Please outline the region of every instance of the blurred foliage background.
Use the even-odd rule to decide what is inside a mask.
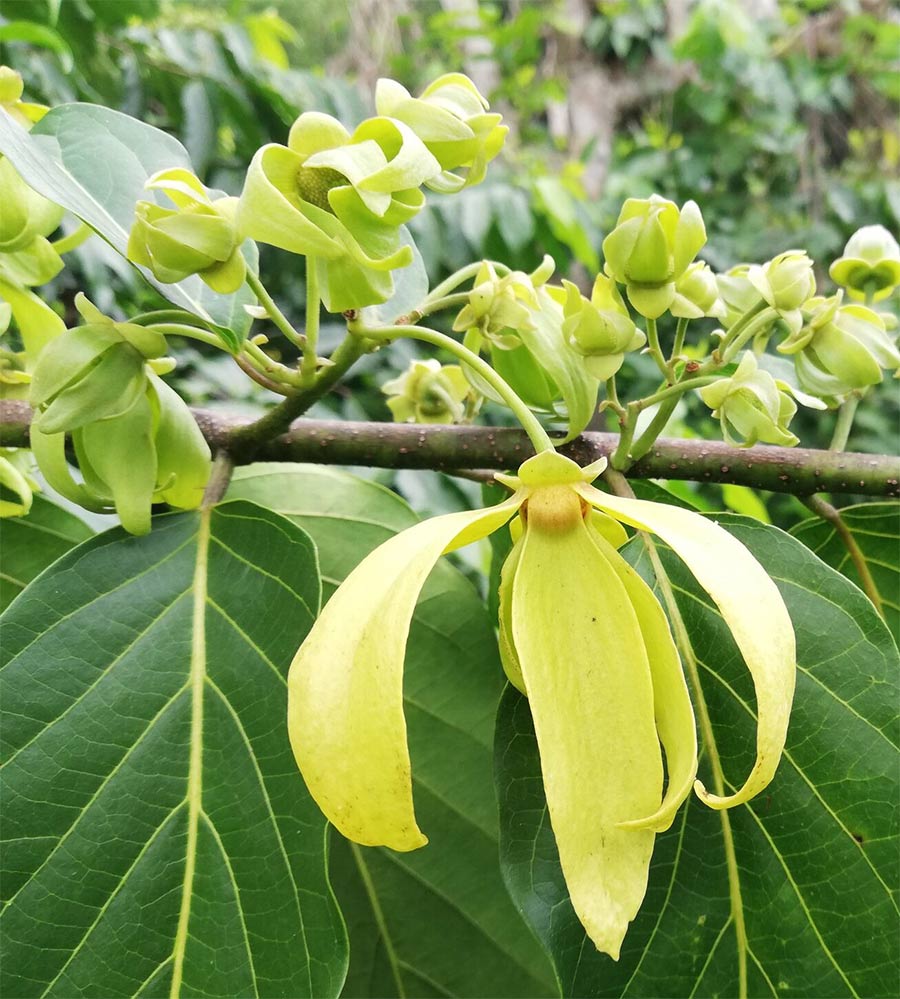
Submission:
[[[199,176],[209,185],[238,194],[248,160],[262,143],[283,140],[292,121],[305,109],[325,110],[351,126],[371,113],[374,81],[389,74],[414,90],[439,73],[462,68],[513,126],[507,148],[485,183],[446,200],[434,195],[412,227],[433,279],[484,255],[529,270],[549,251],[563,273],[587,288],[599,266],[598,249],[624,198],[657,192],[678,202],[697,199],[706,220],[710,241],[701,255],[720,271],[742,261],[762,261],[787,248],[804,248],[819,262],[820,287],[830,292],[826,270],[856,227],[874,223],[900,228],[900,72],[900,12],[889,0],[517,0],[490,3],[462,0],[5,0],[0,15],[0,59],[22,72],[27,98],[52,105],[78,99],[118,109],[175,134],[189,149]],[[94,238],[68,258],[68,267],[47,290],[73,321],[72,299],[81,288],[103,309],[116,312],[155,307],[157,299],[121,259]],[[192,402],[256,412],[271,400],[223,357],[186,345],[178,348],[181,392]],[[318,409],[351,418],[389,418],[379,385],[401,368],[414,347],[399,345],[369,357],[352,383]],[[895,384],[862,406],[849,447],[860,450],[895,451],[899,416]],[[269,288],[294,318],[302,317],[303,287],[295,259],[264,246],[261,267]],[[391,479],[423,512],[467,502],[467,483],[401,473]],[[669,432],[718,436],[705,408],[689,400]],[[811,414],[794,422],[804,445],[826,446],[835,416]],[[706,488],[694,501],[763,514],[751,494]],[[781,497],[769,506],[778,523],[809,515],[797,500]],[[638,356],[626,375],[638,390],[654,381],[654,369]]]

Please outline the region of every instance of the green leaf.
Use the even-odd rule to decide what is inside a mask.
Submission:
[[[285,730],[287,665],[318,611],[319,587],[315,550],[307,534],[272,512],[241,501],[206,512],[163,516],[149,535],[137,539],[116,528],[72,550],[30,586],[3,616],[4,876],[2,992],[11,996],[334,996],[340,989],[346,964],[346,939],[327,879],[325,823],[296,773]]]
[[[553,975],[505,892],[499,869],[497,815],[491,777],[493,715],[503,683],[492,625],[476,592],[455,568],[443,560],[432,574],[415,613],[407,654],[405,692],[417,816],[430,845],[412,853],[357,847],[334,836],[332,855],[335,889],[347,920],[351,944],[351,963],[344,996],[530,996],[551,994]],[[325,595],[373,548],[416,520],[402,499],[380,486],[331,469],[272,463],[237,471],[229,494],[271,505],[311,534],[320,554]]]
[[[878,502],[855,505],[840,510],[841,518],[850,531],[860,550],[880,596],[886,622],[896,640],[900,641],[900,566],[897,555],[900,544],[900,502]],[[845,575],[858,586],[862,586],[861,578],[846,546],[831,524],[818,517],[813,517],[794,526],[790,532],[830,566]]]
[[[66,41],[57,31],[50,27],[36,22],[19,20],[8,22],[0,26],[0,42],[18,41],[53,50],[59,58],[60,65],[64,73],[68,74],[72,72],[74,60],[71,49]]]
[[[56,106],[27,133],[0,108],[0,152],[7,156],[28,184],[43,196],[64,207],[88,224],[125,257],[136,201],[158,197],[144,189],[147,178],[159,170],[172,167],[192,168],[187,151],[175,138],[125,114],[94,105],[77,103]],[[145,267],[138,270],[170,302],[220,327],[227,335],[226,340],[234,349],[245,336],[251,321],[242,306],[256,301],[246,285],[233,295],[221,295],[211,291],[197,275],[176,284],[159,283]],[[250,268],[256,270],[256,245],[247,241],[243,249]]]
[[[3,565],[0,571],[0,610],[5,609],[30,581],[73,546],[93,535],[92,529],[75,515],[37,494],[33,498],[31,509],[26,517],[8,518],[0,522],[0,545],[3,555]]]
[[[716,519],[749,548],[777,582],[794,622],[798,644],[798,683],[786,753],[774,782],[762,796],[727,813],[712,812],[691,795],[669,831],[657,838],[647,897],[627,936],[619,963],[597,953],[580,927],[567,896],[544,801],[536,745],[526,699],[508,689],[499,709],[495,761],[501,816],[501,856],[509,890],[553,960],[565,996],[738,996],[740,949],[745,954],[748,996],[894,996],[898,973],[897,904],[891,888],[897,884],[897,652],[883,624],[862,594],[787,534],[747,518],[720,514]],[[755,737],[754,698],[749,676],[721,618],[680,561],[668,550],[660,549],[699,664],[702,685],[727,783],[738,785],[752,763]],[[723,818],[731,827],[737,883],[731,887]],[[647,560],[637,539],[626,550],[643,571]],[[700,776],[707,779],[710,767],[707,753],[700,761]]]

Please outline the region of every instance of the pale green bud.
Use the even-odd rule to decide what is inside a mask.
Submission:
[[[587,368],[598,380],[606,380],[616,373],[622,365],[626,352],[640,348],[645,342],[645,335],[636,328],[614,282],[603,275],[598,275],[593,287],[591,299],[586,299],[572,282],[563,281],[566,297],[563,306],[563,320],[562,329],[565,339],[576,352],[584,356]]]
[[[52,203],[29,187],[17,172],[7,158],[0,156],[0,253],[8,254],[20,251],[32,251],[34,242],[42,240],[57,228],[64,214],[64,209]]]
[[[810,393],[834,401],[852,391],[880,383],[883,379],[883,369],[896,370],[900,367],[900,352],[887,330],[883,316],[861,305],[841,305],[842,293],[828,298],[815,298],[808,301],[804,309],[804,321],[800,329],[778,346],[779,351],[793,356],[800,385]]]
[[[376,108],[379,114],[403,122],[413,130],[440,164],[443,173],[425,180],[425,186],[442,193],[450,193],[481,182],[484,178],[488,164],[502,148],[508,128],[501,125],[501,115],[488,113],[488,103],[470,79],[461,73],[449,73],[438,78],[426,87],[419,98],[413,98],[403,86],[391,79],[379,79],[376,88]],[[456,168],[464,168],[465,174],[452,173]]]
[[[746,276],[769,306],[777,310],[782,318],[793,331],[802,323],[801,307],[815,295],[816,285],[812,260],[802,250],[791,250],[780,254],[763,265],[752,265]]]
[[[33,492],[41,490],[39,484],[32,475],[34,463],[31,453],[27,449],[0,448],[0,518],[24,516],[30,511],[33,499]]]
[[[900,283],[900,247],[892,234],[883,225],[872,225],[861,228],[851,236],[846,245],[842,256],[832,264],[828,272],[835,283],[844,287],[850,297],[861,301],[870,298],[873,302],[887,298]]]
[[[730,377],[720,379],[698,390],[699,395],[720,421],[724,440],[733,446],[749,447],[759,442],[791,446],[798,444],[798,438],[788,430],[788,426],[797,409],[796,404],[789,393],[789,387],[758,367],[756,357],[749,350],[744,355],[734,374]]]
[[[0,106],[22,127],[29,129],[46,114],[49,108],[43,105],[26,102],[21,100],[24,89],[24,84],[21,75],[10,67],[3,65],[0,69]]]
[[[185,169],[175,168],[158,172],[147,181],[147,189],[163,191],[176,207],[169,209],[149,201],[139,201],[135,207],[135,218],[127,249],[127,257],[137,264],[148,267],[160,282],[175,283],[195,273],[215,291],[227,294],[236,291],[245,281],[246,267],[240,248],[241,241],[236,224],[237,199],[226,197],[214,198],[194,175]]]
[[[706,233],[699,207],[691,200],[680,209],[670,201],[653,194],[650,199],[628,199],[623,206],[616,226],[603,242],[606,273],[619,283],[625,284],[630,302],[641,315],[652,319],[659,318],[671,305],[675,296],[675,282],[686,270],[706,241]]]
[[[705,262],[695,260],[675,283],[675,296],[670,308],[672,315],[681,318],[695,319],[707,316],[722,318],[726,315],[726,308],[720,296],[716,276]]]
[[[724,313],[721,317],[724,328],[729,329],[749,311],[759,305],[763,300],[758,290],[750,281],[748,276],[750,265],[740,264],[721,274],[716,275],[719,296],[723,303]]]
[[[458,365],[441,365],[435,358],[423,361],[413,360],[403,374],[385,383],[381,389],[388,397],[388,405],[396,422],[405,422],[425,424],[450,424],[462,422],[465,414],[465,401],[470,392],[469,384]]]

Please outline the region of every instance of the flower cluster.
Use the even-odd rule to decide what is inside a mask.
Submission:
[[[30,398],[37,411],[32,427],[31,445],[44,477],[58,492],[85,508],[101,512],[115,510],[125,528],[136,535],[149,532],[152,502],[164,502],[179,508],[197,507],[210,471],[210,450],[186,404],[158,375],[173,365],[165,359],[166,340],[159,332],[135,324],[112,322],[80,294],[75,302],[86,323],[64,333],[44,348],[33,373]],[[65,437],[70,432],[84,482],[75,482],[65,459]]]

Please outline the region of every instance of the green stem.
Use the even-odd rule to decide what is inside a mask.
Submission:
[[[853,395],[840,406],[831,442],[829,446],[829,451],[841,452],[845,450],[857,408],[861,399],[857,396]]]
[[[423,304],[429,304],[434,300],[445,296],[457,288],[466,281],[475,277],[485,261],[478,261],[467,265],[452,274],[442,282],[437,285],[424,299]],[[501,276],[510,273],[510,268],[500,262],[490,261],[497,274]]]
[[[636,402],[631,402],[626,408],[624,419],[620,417],[620,424],[621,430],[616,448],[610,459],[611,468],[621,471],[627,470],[633,462],[630,452],[635,432],[637,417],[641,411]]]
[[[209,322],[187,311],[178,309],[162,309],[141,313],[127,319],[129,323],[147,327],[163,323],[175,323],[205,329],[211,332],[215,332],[215,326]]]
[[[631,461],[635,462],[645,455],[652,447],[672,416],[680,398],[680,394],[669,397],[662,402],[645,430],[631,448]]]
[[[314,383],[317,365],[317,354],[321,300],[319,287],[317,261],[315,257],[307,256],[306,261],[306,332],[302,355],[301,368],[301,384],[308,387]]]
[[[248,271],[246,277],[246,281],[259,302],[265,309],[271,321],[288,340],[302,350],[305,343],[305,337],[296,330],[283,314],[256,275]]]
[[[443,310],[466,306],[469,300],[470,292],[460,292],[451,294],[432,300],[427,301],[411,312],[408,319],[412,322],[417,322],[424,317]]]
[[[673,397],[679,397],[688,391],[702,387],[718,379],[719,375],[710,374],[686,379],[669,386],[639,401],[640,406],[642,410]]]
[[[171,322],[155,323],[151,324],[153,330],[164,335],[179,336],[196,340],[218,348],[224,351],[229,350],[219,335],[209,331],[185,324]]]
[[[731,335],[719,351],[723,364],[727,364],[737,353],[748,342],[764,328],[778,318],[778,314],[776,310],[765,306],[761,311],[756,312],[752,318],[732,339]],[[732,334],[737,327],[732,327]]]
[[[750,308],[738,319],[734,322],[722,340],[719,346],[720,353],[726,349],[736,336],[740,335],[746,326],[767,307],[767,303],[761,297],[755,305]]]
[[[686,333],[690,320],[684,317],[678,318],[673,346],[668,367],[671,375],[678,358],[683,349]]]
[[[252,340],[247,340],[242,346],[242,356],[257,370],[276,382],[289,388],[297,388],[301,387],[300,375],[296,370],[284,365],[270,357]]]
[[[646,318],[648,345],[648,351],[653,358],[661,372],[664,378],[668,381],[671,376],[671,372],[662,352],[659,341],[657,323],[656,319]]]
[[[62,255],[76,248],[82,244],[93,234],[93,230],[86,223],[82,222],[72,233],[61,237],[55,241],[51,242],[51,246],[58,254]]]
[[[420,340],[447,351],[455,356],[482,378],[494,389],[516,416],[535,448],[537,452],[554,450],[554,444],[536,417],[509,385],[487,362],[451,337],[430,328],[410,325],[370,328],[352,322],[347,324],[350,332],[359,337],[385,341],[403,338]]]
[[[229,441],[229,451],[243,460],[249,460],[263,445],[288,429],[292,422],[329,391],[370,347],[364,340],[356,336],[347,336],[331,356],[332,363],[319,371],[313,385],[299,390],[280,403],[255,422],[241,427],[233,432]]]
[[[881,597],[864,555],[853,534],[840,515],[840,511],[818,495],[803,498],[802,502],[812,511],[832,526],[850,556],[859,577],[862,588],[874,606],[879,615],[884,619],[884,611]]]

